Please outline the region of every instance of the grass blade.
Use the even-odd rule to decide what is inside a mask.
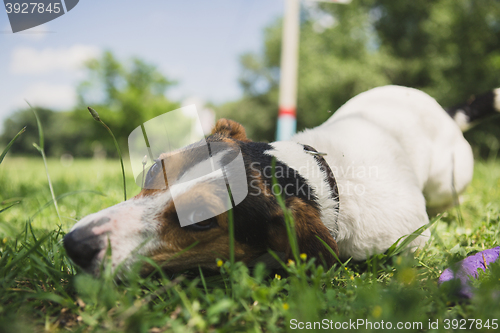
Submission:
[[[45,170],[51,194],[54,204],[60,223],[63,223],[60,214],[59,209],[56,198],[54,192],[48,169],[46,158],[44,150],[44,139],[43,128],[36,111],[27,100],[25,100],[33,112],[35,116],[37,123],[39,134],[39,145],[33,142],[33,145],[41,154],[44,162]]]
[[[341,266],[343,268],[345,267],[345,263],[342,262],[337,255],[329,245],[322,239],[317,235],[315,236],[325,247],[333,256],[338,262]]]
[[[5,148],[0,156],[0,164],[1,164],[4,158],[11,147],[15,141],[21,134],[25,132],[26,128],[26,126],[20,130],[16,135],[9,143],[6,148]]]
[[[276,199],[283,212],[283,216],[286,228],[288,238],[291,251],[296,262],[299,262],[299,249],[297,237],[295,229],[294,221],[293,217],[291,213],[286,206],[285,200],[283,198],[281,194],[275,194]],[[273,157],[272,162],[272,185],[273,187],[278,185],[276,174],[276,158]]]
[[[49,238],[50,234],[46,234],[46,235],[36,241],[34,245],[28,249],[25,253],[18,252],[18,255],[10,262],[4,267],[4,270],[8,270],[11,266],[12,267],[18,262],[24,259],[37,250],[43,242],[44,242]]]
[[[32,110],[35,116],[37,122],[37,126],[39,131],[39,144],[43,151],[44,147],[44,137],[43,128],[41,124],[41,122],[36,111],[27,100],[25,100],[26,102]]]
[[[6,207],[2,209],[0,209],[0,213],[1,213],[16,205],[20,203],[21,202],[17,202],[13,204],[10,204],[12,205]]]
[[[432,226],[435,222],[439,220],[440,219],[436,219],[433,221],[429,222],[429,223],[422,226],[416,230],[412,233],[408,235],[403,236],[396,241],[389,249],[387,252],[387,257],[389,258],[397,255],[407,248],[408,245],[419,236],[426,230]],[[403,242],[400,240],[404,238]]]
[[[112,137],[114,141],[115,146],[118,153],[121,164],[122,174],[123,180],[124,198],[125,202],[127,200],[126,187],[126,180],[123,161],[122,155],[117,141],[114,135],[111,130],[102,120],[94,109],[88,106],[88,110],[95,120],[101,123],[106,129]]]
[[[40,153],[44,162],[45,170],[49,186],[49,187],[55,208],[60,222],[62,223],[62,221],[59,210],[57,202],[50,177],[50,174],[49,174],[47,162],[44,150],[39,146],[35,143],[33,143],[33,145]]]

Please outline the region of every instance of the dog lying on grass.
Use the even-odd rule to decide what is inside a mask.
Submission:
[[[355,260],[362,260],[373,254],[384,252],[401,237],[410,234],[429,222],[428,211],[439,212],[452,205],[455,197],[463,191],[471,180],[473,172],[472,149],[461,133],[475,122],[498,111],[500,107],[499,90],[493,90],[462,105],[445,110],[431,97],[418,90],[396,86],[386,86],[367,91],[350,100],[322,125],[299,133],[289,141],[262,143],[249,140],[242,125],[228,119],[219,119],[206,143],[219,143],[223,148],[218,155],[221,162],[232,151],[242,151],[249,193],[233,210],[235,245],[235,259],[250,264],[263,259],[270,249],[285,258],[292,256],[287,235],[284,214],[275,196],[277,186],[294,221],[299,250],[309,257],[316,257],[330,267],[337,260],[319,239],[324,241],[341,260],[351,257]],[[229,258],[228,212],[181,227],[168,183],[188,173],[203,161],[188,151],[175,154],[162,154],[146,176],[147,184],[164,183],[162,189],[143,189],[136,197],[88,216],[79,221],[64,238],[64,247],[73,261],[90,273],[98,274],[109,243],[111,247],[111,265],[115,268],[122,263],[125,269],[135,261],[136,253],[150,258],[160,266],[174,272],[197,267],[216,269],[216,258]],[[184,188],[179,198],[193,207],[187,216],[196,222],[203,213],[196,208],[198,203],[207,209],[222,205],[216,193],[219,189],[206,177]],[[430,233],[425,231],[411,243],[412,248],[424,244]],[[173,178],[165,179],[165,164],[173,173]]]

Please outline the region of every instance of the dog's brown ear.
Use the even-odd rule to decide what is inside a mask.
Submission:
[[[291,212],[294,220],[299,250],[301,254],[305,253],[307,258],[316,257],[318,265],[325,262],[328,268],[334,265],[338,261],[318,238],[321,238],[335,253],[338,258],[339,254],[337,243],[321,220],[318,211],[297,197],[287,199],[287,206]],[[292,251],[291,251],[285,226],[279,231],[280,235],[276,234],[277,229],[273,234],[277,241],[275,246],[271,246],[271,249],[280,252],[285,252],[287,258],[286,260],[290,259],[294,260]]]
[[[212,130],[211,134],[218,134],[235,139],[241,141],[251,141],[247,138],[245,128],[240,124],[234,121],[224,118],[220,118],[217,122],[215,126]]]

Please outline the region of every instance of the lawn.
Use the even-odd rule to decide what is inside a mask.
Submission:
[[[53,205],[42,158],[14,158],[8,156],[0,166],[0,211],[14,203],[20,203],[0,213],[0,332],[94,332],[164,332],[242,331],[261,332],[295,331],[298,327],[337,328],[353,331],[385,331],[389,329],[409,331],[494,331],[500,320],[500,263],[490,264],[490,270],[480,276],[474,298],[467,302],[454,297],[456,285],[437,286],[437,279],[442,271],[452,263],[478,251],[500,245],[500,164],[496,162],[476,162],[473,182],[461,199],[461,207],[450,209],[431,225],[432,237],[426,247],[412,254],[378,255],[363,263],[348,262],[331,268],[318,266],[309,258],[302,258],[287,264],[282,271],[272,272],[259,265],[252,269],[220,258],[220,272],[211,275],[198,271],[166,277],[160,269],[150,276],[140,277],[135,269],[119,282],[109,271],[97,279],[83,273],[69,261],[61,244],[62,237],[78,219],[123,200],[123,193],[120,164],[117,160],[76,160],[71,163],[49,158],[48,167],[60,213],[59,217]],[[128,171],[128,197],[140,192]]]

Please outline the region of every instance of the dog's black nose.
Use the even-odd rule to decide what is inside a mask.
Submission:
[[[64,246],[69,257],[79,266],[85,269],[89,267],[96,256],[104,247],[105,243],[103,238],[104,234],[97,234],[92,230],[96,227],[102,226],[110,221],[110,218],[106,217],[101,217],[100,219],[91,221],[83,226],[75,229],[66,235],[63,240]]]
[[[63,242],[65,248],[68,255],[76,264],[84,269],[89,267],[94,259],[104,246],[104,243],[101,235],[96,235],[92,233],[89,227],[83,227],[72,231],[64,237]]]

